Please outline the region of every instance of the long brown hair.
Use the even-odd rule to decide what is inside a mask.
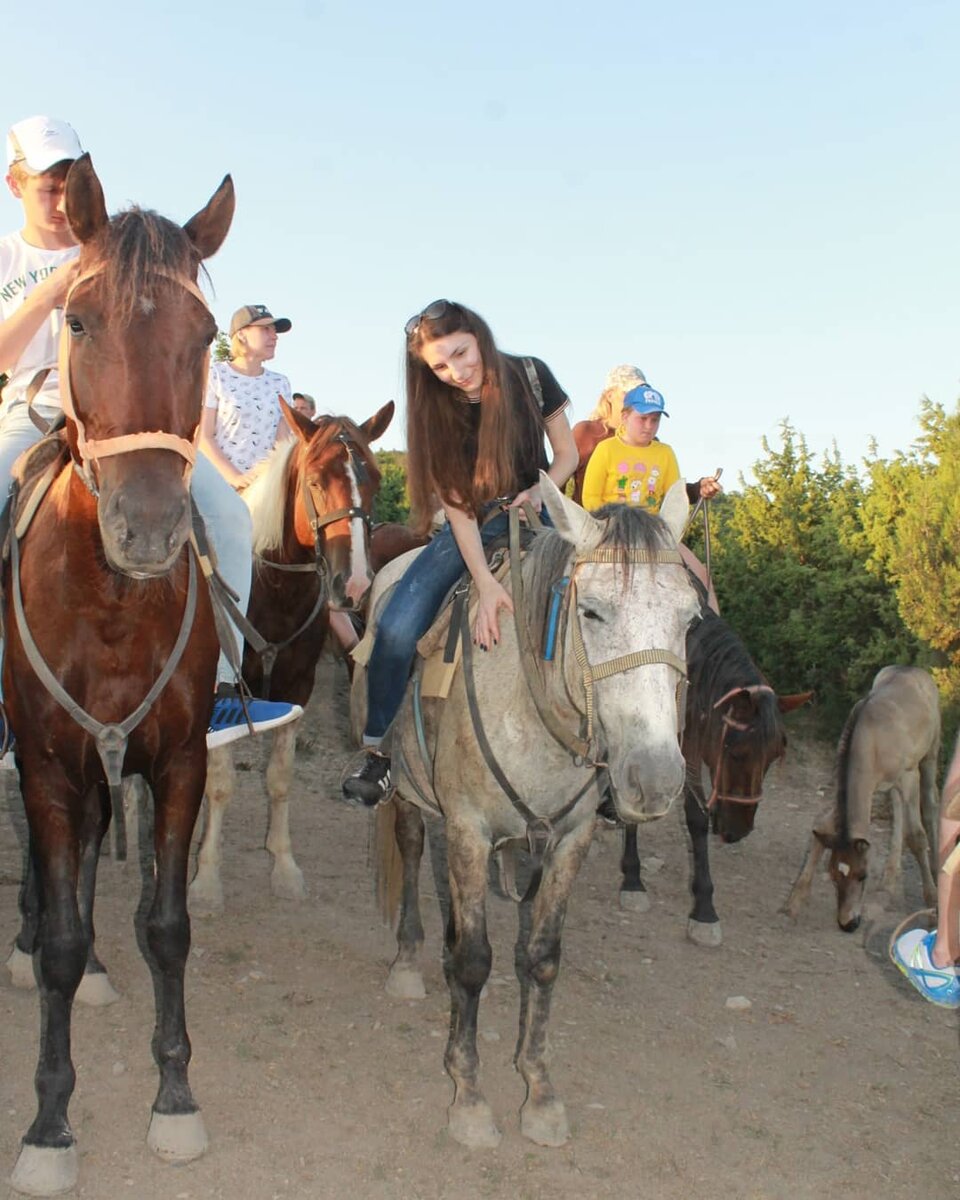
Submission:
[[[440,300],[424,311],[441,310],[436,317],[421,316],[407,337],[406,358],[407,430],[407,472],[413,522],[418,530],[425,533],[439,503],[478,515],[485,503],[497,496],[511,494],[528,482],[517,475],[522,464],[537,460],[543,451],[544,423],[527,381],[498,350],[488,325],[478,314],[458,303]],[[479,429],[475,436],[470,407],[460,390],[440,381],[421,356],[424,344],[460,331],[475,335],[483,366]]]

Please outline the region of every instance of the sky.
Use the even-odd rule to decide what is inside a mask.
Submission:
[[[237,187],[237,214],[225,245],[209,263],[212,308],[222,328],[240,305],[260,302],[294,322],[271,364],[326,410],[363,420],[392,398],[400,410],[380,446],[403,448],[403,324],[439,296],[463,302],[486,317],[502,350],[543,358],[572,399],[572,421],[589,415],[611,366],[632,362],[663,392],[670,417],[660,429],[691,479],[723,467],[728,488],[779,440],[787,419],[818,458],[835,444],[844,462],[858,466],[874,444],[885,458],[913,443],[923,395],[953,410],[960,392],[960,240],[957,235],[960,7],[951,0],[674,1],[487,0],[481,5],[349,0],[291,0],[277,7],[245,0],[139,5],[104,0],[86,9],[53,0],[21,8],[4,38],[8,66],[3,125],[40,112],[70,120],[93,157],[111,211],[135,202],[183,222],[204,204],[227,172]],[[0,231],[19,227],[19,205],[4,191]]]

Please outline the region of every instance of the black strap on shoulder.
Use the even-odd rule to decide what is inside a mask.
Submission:
[[[528,381],[542,415],[544,406],[544,399],[542,387],[534,362],[531,358],[525,356],[522,360]]]

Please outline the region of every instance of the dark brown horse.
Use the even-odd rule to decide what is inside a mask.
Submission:
[[[347,417],[322,416],[314,423],[283,403],[283,414],[295,437],[279,446],[263,473],[244,495],[252,512],[255,565],[249,609],[250,622],[268,644],[263,650],[245,645],[243,674],[255,695],[289,700],[306,707],[313,690],[317,663],[328,632],[330,607],[356,613],[372,581],[369,529],[371,509],[381,478],[370,444],[384,434],[395,412],[392,401],[359,426]],[[298,722],[276,729],[266,776],[271,811],[266,844],[274,859],[270,888],[276,896],[301,900],[306,893],[303,877],[292,853],[289,831],[289,795]],[[211,750],[208,767],[206,821],[195,877],[189,888],[191,910],[217,912],[224,906],[220,874],[222,822],[236,786],[231,745]]]
[[[688,922],[688,936],[697,943],[714,947],[722,942],[722,930],[713,902],[714,889],[709,867],[708,836],[711,826],[722,842],[734,843],[751,833],[767,769],[785,754],[787,739],[781,716],[810,700],[811,692],[780,698],[767,683],[735,633],[725,621],[704,604],[701,620],[690,629],[687,639],[689,685],[682,748],[687,767],[684,794],[685,816],[691,839],[693,859],[692,893],[693,905]],[[621,906],[643,912],[649,904],[641,877],[636,825],[626,825],[622,863]],[[707,798],[701,780],[701,763],[709,770],[712,788]]]
[[[191,1050],[186,1031],[183,984],[191,931],[185,901],[188,849],[203,790],[218,645],[210,603],[187,541],[191,531],[190,470],[215,322],[197,287],[199,264],[221,246],[234,212],[233,186],[228,176],[205,208],[183,227],[136,207],[109,220],[98,178],[87,155],[73,165],[66,179],[66,211],[81,248],[78,277],[66,300],[60,371],[69,450],[51,471],[53,479],[4,571],[4,694],[16,746],[39,908],[38,949],[41,1019],[36,1118],[25,1135],[12,1181],[17,1190],[47,1196],[74,1186],[78,1157],[67,1111],[76,1078],[71,1056],[71,1009],[85,966],[95,964],[93,909],[98,856],[112,814],[107,781],[118,782],[120,772],[144,775],[155,797],[155,894],[146,922],[147,957],[154,978],[157,1017],[152,1047],[161,1078],[147,1138],[150,1146],[165,1160],[190,1160],[207,1147],[203,1122],[187,1081]]]

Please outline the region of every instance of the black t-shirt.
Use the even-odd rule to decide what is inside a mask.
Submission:
[[[510,402],[514,405],[518,418],[529,431],[529,436],[522,439],[516,453],[515,470],[518,491],[527,489],[537,483],[539,470],[546,470],[549,465],[544,445],[542,423],[563,409],[569,402],[569,398],[545,363],[540,359],[502,354],[505,365],[504,377],[509,393]],[[481,403],[469,405],[470,439],[471,456],[475,461],[481,413]],[[539,386],[540,396],[536,395],[525,364],[532,363]],[[524,446],[538,446],[538,453],[532,459]],[[541,422],[537,421],[536,413],[531,409],[531,402],[540,409]]]

